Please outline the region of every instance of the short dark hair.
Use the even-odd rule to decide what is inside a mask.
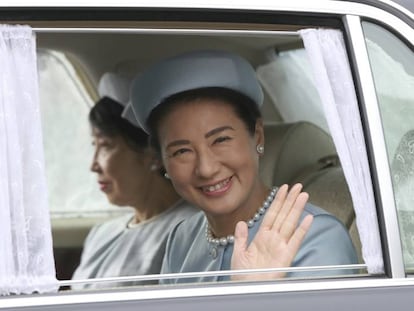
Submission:
[[[143,130],[135,126],[122,117],[123,106],[118,102],[108,97],[103,97],[93,106],[89,113],[89,121],[92,127],[97,128],[104,135],[111,137],[120,136],[124,139],[128,146],[137,151],[141,151],[149,146],[148,135]]]
[[[186,91],[175,94],[165,99],[155,108],[151,112],[148,118],[147,123],[150,134],[150,142],[152,146],[157,152],[161,151],[158,134],[158,127],[164,116],[170,112],[176,104],[189,102],[202,99],[218,100],[222,100],[231,105],[237,115],[244,123],[248,131],[252,136],[255,132],[256,121],[261,118],[261,113],[257,104],[250,98],[245,95],[230,89],[219,87],[208,87],[206,88],[200,88]]]

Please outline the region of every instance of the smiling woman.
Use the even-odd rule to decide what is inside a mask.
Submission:
[[[204,212],[178,225],[170,236],[162,269],[163,273],[238,269],[250,269],[349,264],[357,263],[354,248],[345,228],[338,220],[318,207],[307,204],[308,194],[301,192],[301,184],[294,185],[289,192],[287,184],[271,190],[264,184],[259,175],[259,159],[264,152],[265,139],[263,125],[259,110],[263,97],[261,88],[250,65],[236,54],[222,51],[195,51],[161,61],[142,74],[134,81],[132,89],[132,108],[140,123],[150,133],[154,147],[159,153],[168,175],[178,193]],[[277,273],[235,276],[231,279],[259,280],[284,277],[285,273]],[[344,272],[329,271],[325,272],[308,272],[297,276],[343,274]],[[225,280],[229,277],[197,278],[190,281]],[[185,282],[189,280],[179,279],[172,282]],[[287,276],[296,276],[294,272]]]

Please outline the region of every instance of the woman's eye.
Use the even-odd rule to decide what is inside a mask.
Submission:
[[[219,137],[214,140],[214,144],[216,143],[220,143],[231,140],[231,137],[227,136],[221,136]]]
[[[99,142],[98,145],[99,147],[108,149],[113,147],[113,143],[111,141],[105,140],[103,140]]]
[[[172,155],[174,157],[182,155],[189,152],[191,150],[183,148],[182,148],[180,149],[179,149],[173,152]]]

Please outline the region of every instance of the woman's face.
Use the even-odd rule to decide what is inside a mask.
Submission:
[[[204,99],[193,102],[177,104],[163,119],[158,129],[159,138],[164,165],[177,192],[188,201],[196,205],[211,216],[228,215],[240,208],[248,208],[252,203],[256,204],[257,196],[261,184],[258,175],[258,154],[256,150],[256,146],[263,143],[263,128],[260,121],[256,125],[256,131],[254,135],[248,132],[246,126],[233,110],[232,106],[222,100],[210,100]]]
[[[146,191],[145,187],[148,182],[149,175],[150,157],[143,152],[138,152],[129,147],[125,141],[121,136],[117,136],[111,137],[103,135],[97,128],[92,128],[93,145],[95,149],[94,155],[91,166],[91,170],[97,174],[100,190],[105,193],[110,203],[121,206],[134,206],[139,200],[139,196]]]

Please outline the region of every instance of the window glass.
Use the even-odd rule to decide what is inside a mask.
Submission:
[[[414,272],[414,147],[414,52],[400,39],[385,29],[372,23],[364,22],[363,26],[377,94],[383,124],[385,139],[390,165],[399,220],[405,264],[408,272]]]
[[[354,245],[361,264],[360,244],[355,226],[355,216],[347,184],[329,132],[306,54],[299,34],[289,35],[282,33],[262,37],[244,36],[242,41],[237,35],[221,37],[217,35],[136,35],[132,41],[130,35],[116,34],[120,46],[128,44],[129,49],[118,51],[116,62],[110,57],[108,67],[119,73],[129,73],[130,67],[141,68],[171,54],[179,54],[183,49],[176,49],[159,56],[159,47],[169,42],[182,44],[188,50],[210,47],[232,51],[244,56],[255,67],[265,92],[265,101],[262,108],[265,121],[266,151],[261,159],[260,167],[263,180],[269,187],[288,183],[303,182],[304,188],[310,195],[310,202],[326,210],[338,218],[335,223],[344,237],[348,231],[352,240],[346,239],[347,251]],[[102,265],[105,274],[75,278],[75,282],[65,282],[73,289],[83,288],[82,280],[93,278],[116,278],[111,282],[91,280],[89,288],[104,288],[157,282],[157,274],[145,281],[145,275],[137,275],[134,263],[140,263],[139,259],[144,258],[143,262],[161,261],[163,253],[155,260],[149,259],[150,250],[141,251],[145,242],[136,237],[136,241],[128,240],[129,245],[124,247],[101,246],[90,238],[83,244],[92,223],[82,223],[84,216],[119,210],[116,206],[110,207],[105,196],[100,193],[95,174],[89,171],[93,151],[87,114],[94,103],[79,80],[74,67],[64,54],[43,49],[39,54],[39,73],[45,150],[51,209],[54,216],[54,248],[58,278],[62,280],[71,278],[78,264],[82,248],[91,250],[88,255],[96,251],[95,247],[105,251],[116,250],[111,255],[123,257],[111,260],[112,265]],[[295,276],[340,276],[349,275],[351,270],[359,270],[353,267],[331,268],[329,260],[323,263],[324,267],[318,269],[304,267],[302,272],[293,269],[291,275]],[[86,47],[95,39],[103,46],[113,46],[114,37],[109,34],[77,34],[68,39],[76,39],[79,46]],[[272,56],[272,63],[268,57],[269,47],[284,45],[286,41],[293,42],[295,48]],[[93,231],[96,238],[105,241],[113,232],[125,232],[125,220],[121,225],[98,235],[99,229]],[[185,238],[200,237],[200,245],[206,242],[204,218],[199,217],[197,230],[202,229],[202,234],[191,234]],[[228,279],[225,277],[198,277],[204,280]],[[124,61],[132,65],[122,70]],[[65,222],[57,225],[56,216]],[[122,271],[122,265],[128,268],[128,274]],[[95,49],[88,51],[94,57]],[[332,197],[332,192],[342,194]],[[352,262],[357,263],[352,253]],[[145,239],[151,241],[153,235]],[[161,240],[159,232],[156,239]],[[160,272],[151,270],[155,275]]]
[[[97,187],[96,178],[89,169],[93,152],[91,144],[90,128],[87,121],[89,109],[93,104],[92,100],[79,79],[74,68],[66,56],[62,53],[49,50],[38,50],[38,65],[41,114],[47,178],[49,194],[49,206],[53,218],[84,216],[112,208]]]
[[[308,121],[318,126],[327,132],[329,131],[320,97],[314,83],[312,68],[309,62],[307,54],[304,48],[299,48],[273,54],[272,61],[259,67],[257,71],[259,80],[271,99],[271,101],[276,107],[282,117],[284,122]]]
[[[64,54],[56,51],[42,49],[37,52],[38,60],[38,68],[40,105],[42,124],[46,174],[48,187],[48,200],[52,221],[53,246],[56,271],[57,278],[61,280],[70,279],[74,270],[79,263],[84,241],[91,227],[96,223],[114,214],[122,213],[130,209],[121,209],[108,203],[107,199],[99,190],[96,177],[90,170],[93,152],[91,135],[88,120],[88,113],[93,102],[80,80],[73,65]]]

